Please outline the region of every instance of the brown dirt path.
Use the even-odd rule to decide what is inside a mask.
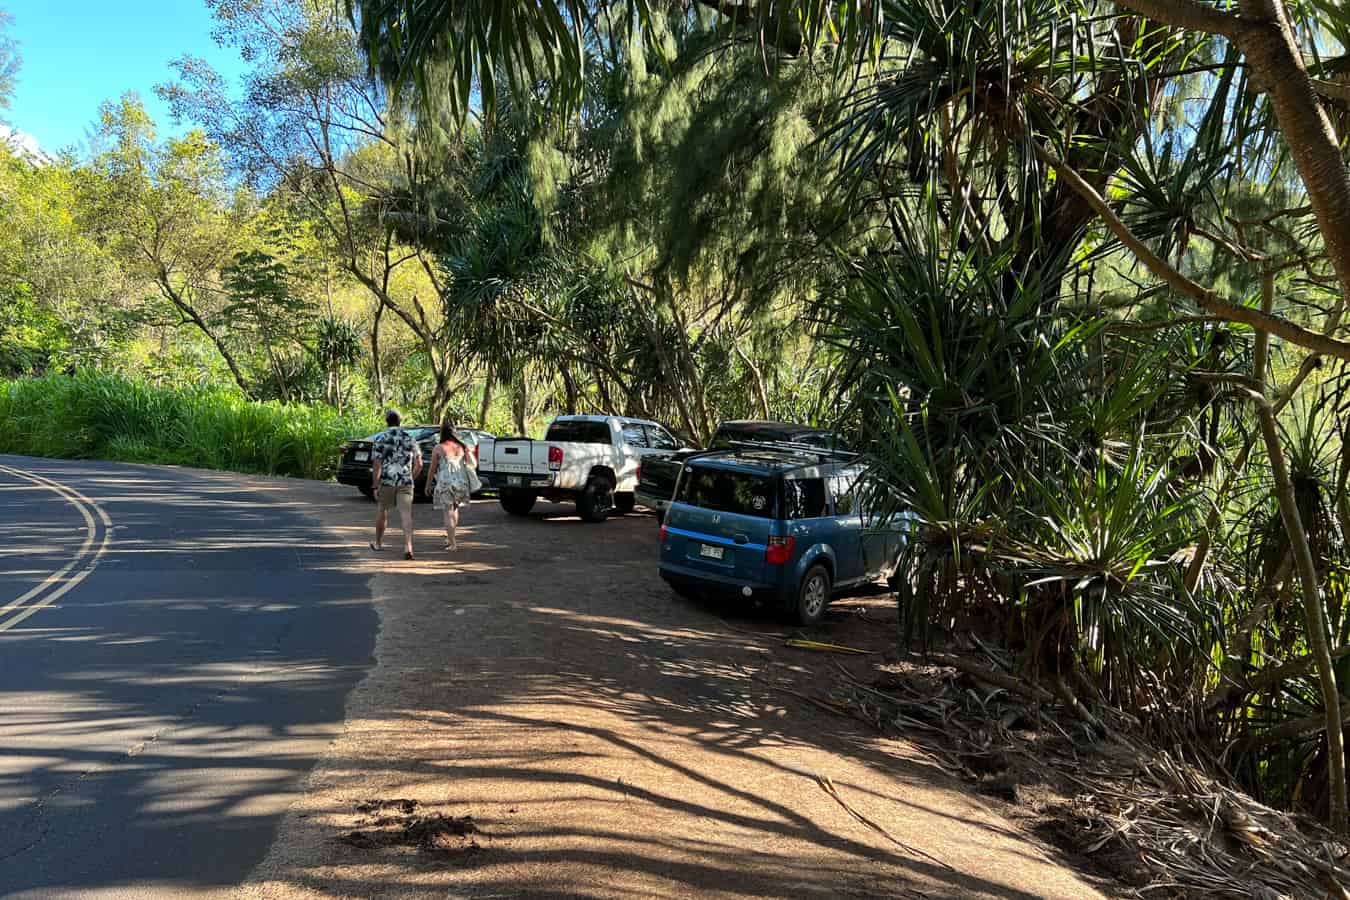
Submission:
[[[376,666],[349,698],[346,730],[311,776],[307,794],[290,810],[270,854],[241,892],[249,898],[386,897],[541,897],[726,896],[964,898],[1101,897],[1097,890],[903,741],[886,740],[795,696],[827,676],[828,659],[781,645],[790,629],[771,617],[696,605],[674,598],[655,574],[656,522],[640,514],[596,526],[580,523],[567,507],[542,506],[530,519],[511,519],[490,501],[467,509],[459,554],[440,552],[433,510],[418,506],[418,562],[354,549],[353,564],[369,572],[382,620]],[[345,487],[295,484],[295,490],[340,540],[364,549],[373,508]],[[458,821],[430,835],[405,827],[439,814]]]

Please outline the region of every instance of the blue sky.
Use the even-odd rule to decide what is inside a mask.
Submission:
[[[154,95],[153,86],[171,79],[170,61],[186,53],[205,58],[229,77],[243,69],[236,53],[218,48],[209,36],[213,22],[203,0],[0,0],[0,7],[13,15],[11,34],[19,43],[23,63],[8,119],[14,127],[34,137],[48,153],[83,143],[101,102],[133,89],[139,94],[165,135],[182,129],[173,128],[168,111]]]

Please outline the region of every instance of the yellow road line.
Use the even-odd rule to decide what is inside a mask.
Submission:
[[[0,633],[9,630],[40,610],[50,605],[72,590],[90,574],[111,543],[111,520],[99,505],[71,487],[41,476],[0,465],[0,471],[54,491],[79,510],[86,523],[86,537],[80,549],[68,564],[17,599],[0,608]],[[103,526],[102,539],[97,550],[89,554],[97,536],[99,521]],[[83,563],[84,567],[79,572],[74,571]],[[99,516],[97,523],[91,510]],[[51,591],[37,600],[43,592]],[[11,612],[10,618],[3,620]]]

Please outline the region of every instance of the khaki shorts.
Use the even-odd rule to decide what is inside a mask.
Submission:
[[[396,506],[401,511],[405,509],[411,510],[414,499],[414,486],[397,486],[381,484],[377,496],[379,510],[383,513]]]

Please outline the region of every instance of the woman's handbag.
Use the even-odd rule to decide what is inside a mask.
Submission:
[[[481,491],[483,486],[474,466],[465,464],[467,479],[471,494]]]

